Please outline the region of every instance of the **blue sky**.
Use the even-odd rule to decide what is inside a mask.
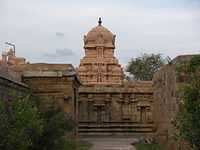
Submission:
[[[117,37],[116,41],[117,43],[116,54],[122,64],[125,66],[128,61],[131,57],[136,57],[141,53],[160,53],[174,57],[181,54],[185,54],[200,53],[200,0],[115,0],[44,0],[0,0],[0,53],[6,48],[4,42],[8,41],[16,44],[17,55],[26,57],[31,62],[67,63],[71,63],[77,66],[79,63],[80,58],[84,56],[83,41],[83,35],[87,33],[92,27],[96,26],[98,17],[101,16],[103,20],[103,25],[113,32]]]

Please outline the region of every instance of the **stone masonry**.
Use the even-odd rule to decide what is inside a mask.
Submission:
[[[27,64],[23,69],[23,82],[27,84],[31,89],[34,95],[38,97],[40,100],[41,106],[44,111],[47,107],[53,103],[58,104],[58,106],[62,108],[64,112],[68,114],[68,116],[72,118],[77,121],[78,112],[77,107],[78,109],[78,88],[80,84],[80,83],[76,75],[75,69],[74,69],[72,65],[66,64],[46,64],[42,63],[44,64]]]
[[[84,38],[84,42],[85,56],[81,61],[78,71],[79,76],[83,84],[98,85],[108,85],[121,84],[123,79],[123,72],[121,66],[118,62],[114,55],[115,43],[115,38],[116,36],[112,34],[109,30],[102,26],[101,18],[98,23],[100,23],[90,31],[88,33]]]
[[[155,128],[154,127],[154,123],[152,115],[153,107],[153,91],[152,82],[150,81],[143,82],[141,81],[130,83],[124,82],[123,73],[121,66],[118,62],[117,58],[114,57],[115,41],[116,36],[109,31],[109,30],[102,26],[102,22],[100,18],[98,24],[98,25],[91,30],[84,38],[85,57],[81,61],[78,70],[78,74],[83,85],[79,90],[79,103],[78,107],[79,111],[79,133],[82,135],[111,135],[116,134],[127,135],[140,133],[145,134],[153,133]]]
[[[186,83],[188,79],[186,74],[182,73],[181,74],[180,76],[177,76],[176,68],[177,64],[178,64],[185,61],[189,61],[192,57],[194,55],[183,55],[176,57],[170,64],[166,65],[159,70],[159,71],[155,73],[153,79],[154,89],[154,110],[153,114],[155,122],[157,129],[156,135],[158,136],[161,141],[166,141],[172,134],[173,130],[173,126],[172,124],[176,116],[177,112],[179,112],[181,103],[180,92],[181,87]]]

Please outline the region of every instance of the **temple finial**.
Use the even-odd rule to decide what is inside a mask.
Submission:
[[[99,26],[101,26],[102,22],[101,18],[100,16],[98,22]]]

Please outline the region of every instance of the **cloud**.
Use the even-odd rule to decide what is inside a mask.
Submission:
[[[50,58],[58,58],[71,57],[77,55],[70,49],[65,48],[63,49],[56,49],[55,53],[45,53],[44,56]]]
[[[56,32],[56,36],[61,38],[64,37],[64,33],[60,32]]]

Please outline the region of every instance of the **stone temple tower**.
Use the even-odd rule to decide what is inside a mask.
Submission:
[[[102,26],[102,23],[101,18],[99,18],[98,25],[88,32],[84,37],[84,42],[85,56],[81,60],[80,65],[78,69],[78,73],[80,78],[83,85],[120,85],[122,84],[123,76],[123,71],[121,66],[118,62],[114,55],[115,45],[115,37],[117,37],[106,28]]]

